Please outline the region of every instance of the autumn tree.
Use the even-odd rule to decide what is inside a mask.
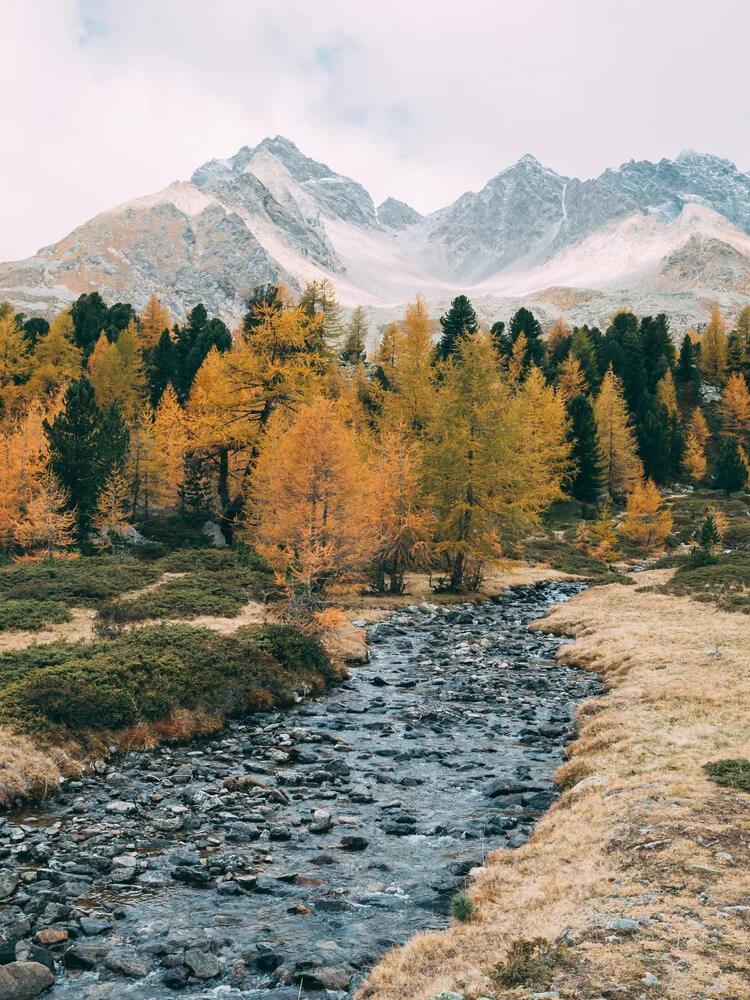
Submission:
[[[27,342],[13,315],[8,313],[0,317],[0,411],[11,412],[16,408],[21,398],[20,386],[30,371],[30,356]]]
[[[704,447],[695,433],[691,431],[687,434],[683,459],[683,467],[686,474],[692,483],[698,483],[704,480],[707,472],[707,462]]]
[[[720,407],[723,433],[734,437],[742,444],[750,441],[750,395],[747,384],[743,375],[739,373],[733,373],[728,379],[722,393]]]
[[[700,367],[702,376],[707,382],[717,386],[723,385],[726,375],[728,346],[725,322],[719,308],[715,306],[709,323],[700,343]]]
[[[656,399],[657,403],[665,406],[670,416],[676,414],[678,410],[676,390],[671,369],[668,369],[665,374],[656,385]]]
[[[16,530],[16,541],[23,547],[29,549],[42,549],[51,560],[56,550],[70,548],[73,544],[77,519],[75,510],[70,509],[68,495],[51,472],[46,469],[35,484],[34,491],[25,504],[25,508]]]
[[[313,323],[311,328],[318,335],[309,345],[319,353],[323,354],[336,344],[341,336],[343,327],[341,308],[337,301],[334,286],[328,278],[314,280],[306,286],[300,298],[299,306]]]
[[[742,348],[742,362],[744,367],[750,365],[750,304],[743,307],[738,316],[736,325],[736,329]]]
[[[39,401],[33,401],[23,415],[7,419],[0,426],[0,546],[9,547],[16,541],[16,531],[47,463],[48,444],[44,432],[45,411]]]
[[[404,589],[404,576],[407,571],[427,565],[430,554],[430,544],[434,518],[426,503],[422,487],[422,446],[403,426],[397,426],[383,432],[372,462],[374,491],[373,497],[376,531],[376,546],[373,558],[376,570],[375,586],[378,592],[385,591],[385,577],[389,578],[389,589],[392,594],[401,594]]]
[[[152,293],[140,317],[140,330],[142,346],[149,351],[154,348],[165,331],[169,331],[171,324],[170,314],[157,297],[156,293]]]
[[[639,483],[628,496],[626,513],[620,527],[621,535],[648,553],[663,549],[673,525],[673,520],[669,511],[663,508],[661,495],[652,480],[648,479]]]
[[[620,537],[614,521],[611,504],[608,500],[602,506],[595,520],[591,521],[582,521],[577,531],[575,542],[576,546],[591,555],[606,562],[610,562],[620,556]]]
[[[604,378],[594,409],[597,426],[597,443],[603,487],[612,495],[627,493],[633,490],[642,477],[642,467],[636,451],[635,437],[623,396],[622,383],[610,368]]]
[[[485,564],[500,554],[503,541],[515,536],[522,527],[532,523],[542,509],[559,496],[569,450],[563,405],[535,368],[516,392],[501,378],[497,356],[489,337],[477,335],[463,339],[446,367],[440,398],[428,430],[425,459],[426,481],[438,522],[436,530],[437,552],[443,561],[451,590],[474,589],[480,584]]]
[[[37,340],[33,353],[31,367],[31,375],[25,387],[25,394],[31,398],[39,398],[48,401],[56,395],[62,387],[79,378],[82,372],[83,354],[74,341],[74,326],[68,310],[57,315],[52,321],[46,334]]]
[[[432,336],[436,325],[429,315],[426,302],[420,295],[407,305],[405,315],[393,337],[393,364],[387,372],[389,391],[382,401],[385,422],[403,423],[415,434],[421,433],[426,427],[431,415],[435,391],[432,379],[431,355],[432,351]]]
[[[373,554],[375,547],[375,528],[368,472],[351,433],[340,419],[329,401],[319,397],[300,409],[288,428],[283,428],[283,415],[279,414],[259,456],[251,486],[255,544],[259,552],[309,601],[313,601],[331,584],[356,577]]]
[[[92,519],[92,526],[99,536],[102,544],[108,547],[113,556],[118,550],[125,551],[126,535],[131,526],[128,515],[131,498],[130,483],[119,468],[113,468],[105,479],[97,498],[96,506]]]
[[[581,368],[579,360],[574,355],[568,355],[560,365],[557,381],[557,391],[564,403],[568,405],[576,396],[585,395],[587,388],[586,380]]]

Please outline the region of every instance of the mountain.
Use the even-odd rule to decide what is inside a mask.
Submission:
[[[561,176],[528,154],[495,176],[478,192],[466,192],[452,204],[425,217],[393,197],[377,207],[363,185],[304,155],[293,142],[280,136],[240,150],[230,159],[208,161],[190,179],[104,212],[27,260],[0,264],[0,295],[25,313],[45,313],[66,305],[83,292],[97,289],[109,300],[128,300],[140,308],[154,290],[178,317],[198,301],[230,321],[241,315],[243,299],[256,284],[282,282],[299,291],[310,279],[330,278],[344,306],[367,305],[387,319],[418,291],[439,307],[460,291],[470,294],[488,320],[517,305],[533,303],[543,320],[563,313],[572,322],[601,322],[623,302],[642,312],[668,311],[677,325],[703,321],[715,301],[732,316],[750,297],[750,177],[724,158],[687,151],[674,160],[629,162],[587,181]]]

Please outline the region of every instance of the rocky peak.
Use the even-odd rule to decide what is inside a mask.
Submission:
[[[423,220],[423,216],[407,204],[392,197],[387,197],[377,209],[377,217],[381,225],[391,229],[402,230]]]

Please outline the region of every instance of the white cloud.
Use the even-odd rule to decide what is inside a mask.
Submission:
[[[716,0],[709,10],[694,0],[527,0],[523,5],[509,0],[379,0],[375,4],[338,0],[199,0],[3,0],[0,10],[2,114],[5,153],[0,159],[0,260],[23,256],[58,238],[96,212],[189,175],[199,163],[280,132],[309,154],[362,181],[378,201],[392,193],[424,211],[440,207],[529,151],[558,171],[585,177],[630,158],[672,156],[686,146],[727,156],[746,169],[750,164],[745,46],[750,10],[744,0]]]

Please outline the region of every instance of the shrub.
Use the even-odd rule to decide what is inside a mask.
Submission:
[[[709,779],[721,786],[736,788],[742,791],[750,792],[750,760],[742,758],[735,759],[725,759],[707,763],[704,767]]]
[[[0,631],[21,630],[33,630],[40,629],[50,624],[64,623],[71,620],[71,616],[68,610],[58,603],[53,601],[17,600],[0,600]]]
[[[678,568],[671,580],[659,588],[659,592],[682,596],[688,596],[703,602],[712,602],[724,610],[750,613],[750,552],[740,551],[716,557],[701,552],[692,553],[689,561]]]
[[[291,701],[295,691],[319,692],[337,675],[319,644],[290,626],[240,628],[230,635],[184,625],[180,626],[154,626],[136,630],[107,643],[77,644],[57,643],[0,655],[0,717],[36,734],[52,735],[59,726],[79,735],[89,729],[117,729],[143,721],[162,719],[178,708],[227,716]]]
[[[106,556],[93,556],[69,560],[20,564],[0,568],[0,598],[11,600],[52,600],[71,605],[91,605],[156,581],[162,574],[162,570],[156,566],[129,559],[121,563]]]
[[[451,898],[451,913],[454,919],[460,922],[468,922],[475,916],[475,905],[471,896],[465,892],[458,892]]]
[[[553,967],[563,960],[563,949],[542,937],[537,937],[529,940],[519,938],[510,944],[506,961],[496,966],[490,976],[501,986],[510,988],[518,986],[542,986],[549,980]]]

